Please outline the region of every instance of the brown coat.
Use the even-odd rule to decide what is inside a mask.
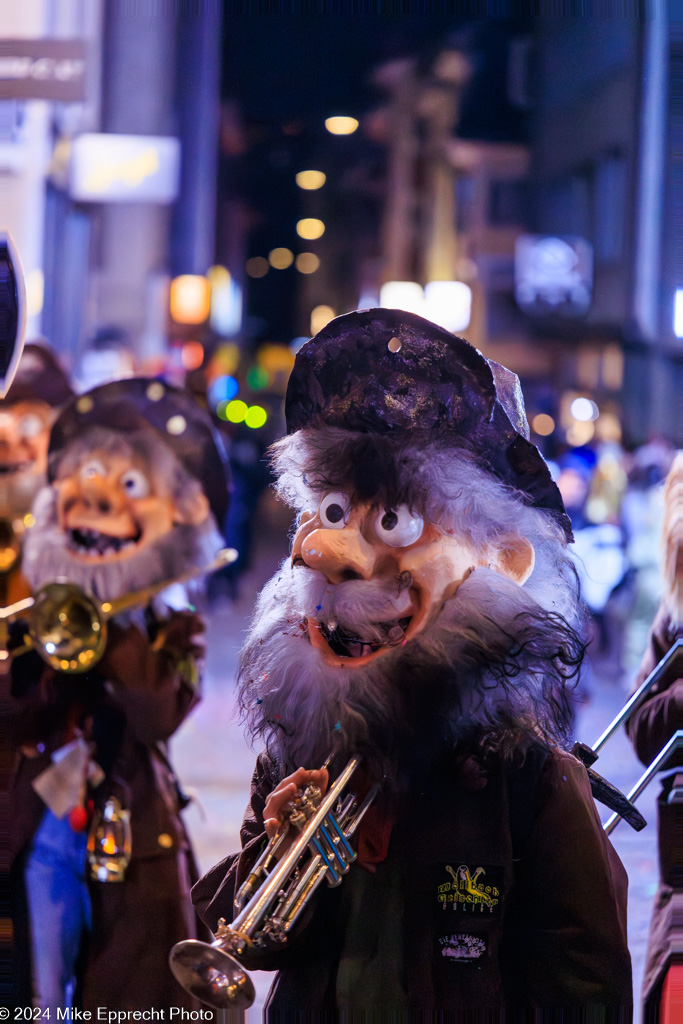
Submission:
[[[683,847],[681,841],[683,830],[683,813],[680,803],[668,801],[677,775],[670,772],[664,779],[658,802],[658,827],[660,882],[653,909],[643,990],[647,1019],[654,1019],[666,971],[672,963],[683,963]],[[676,665],[672,664],[627,723],[627,731],[641,762],[647,766],[652,762],[676,730],[683,729],[683,682]],[[656,617],[636,682],[636,689],[665,655],[679,634],[671,626],[663,608]],[[667,769],[683,768],[683,751],[678,750]]]
[[[280,970],[267,1004],[271,1014],[297,1010],[438,1010],[607,1005],[620,1008],[614,1020],[631,1020],[631,971],[626,939],[626,874],[600,825],[584,767],[568,754],[553,752],[518,770],[495,762],[482,778],[455,772],[434,772],[427,788],[405,794],[395,820],[386,858],[371,872],[356,864],[338,888],[318,891],[311,918],[284,950],[254,958],[248,966]],[[242,827],[242,852],[227,858],[201,879],[193,889],[193,898],[202,918],[214,931],[219,917],[232,918],[232,897],[264,843],[263,810],[266,796],[278,779],[272,763],[263,754],[257,763],[250,802]],[[472,883],[482,888],[484,895],[469,897]]]
[[[188,893],[197,874],[190,843],[179,813],[183,803],[167,754],[166,743],[198,701],[198,691],[175,669],[173,661],[162,652],[148,653],[135,636],[133,646],[125,650],[123,658],[106,658],[101,665],[108,677],[64,677],[40,665],[42,694],[56,693],[53,716],[36,715],[24,730],[34,731],[48,720],[55,726],[37,756],[19,755],[11,790],[12,851],[19,865],[45,810],[30,783],[50,762],[50,751],[66,741],[63,731],[66,719],[80,718],[77,724],[92,729],[96,758],[108,776],[93,794],[100,804],[111,791],[122,797],[131,811],[132,855],[123,883],[90,883],[94,920],[83,981],[83,1008],[93,1010],[99,1006],[127,1010],[174,1006],[194,1008],[198,1005],[176,983],[167,967],[168,952],[174,943],[197,933],[197,924]],[[21,737],[21,711],[41,703],[38,695],[24,692],[19,702],[19,731]],[[154,661],[144,665],[140,662],[138,647]],[[114,639],[126,639],[114,629]]]

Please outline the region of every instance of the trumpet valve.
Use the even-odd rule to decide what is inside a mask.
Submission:
[[[301,831],[305,826],[307,822],[317,809],[322,798],[322,793],[319,787],[313,784],[309,784],[306,788],[297,795],[286,808],[287,817],[290,823],[297,831]]]

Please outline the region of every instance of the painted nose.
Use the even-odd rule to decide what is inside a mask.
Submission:
[[[122,502],[113,497],[103,478],[94,477],[82,483],[81,488],[81,497],[83,505],[88,511],[100,513],[104,515],[118,511]]]
[[[301,556],[309,567],[320,570],[332,584],[352,579],[370,579],[374,573],[377,557],[373,548],[357,529],[347,525],[343,530],[318,529],[309,534],[302,543]]]

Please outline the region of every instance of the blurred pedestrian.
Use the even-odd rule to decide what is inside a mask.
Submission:
[[[655,899],[651,923],[643,988],[644,1024],[657,1024],[660,1020],[660,1005],[683,986],[683,860],[681,840],[683,833],[683,749],[672,755],[661,776],[662,786],[658,801],[659,886]],[[649,642],[635,683],[638,688],[683,633],[683,455],[681,451],[674,461],[665,487],[663,540],[664,562],[664,594],[650,633]],[[680,660],[672,662],[627,723],[627,731],[641,761],[649,766],[675,732],[683,729],[683,677]]]
[[[1,595],[6,606],[28,595],[27,585],[21,576],[21,544],[30,516],[33,499],[46,480],[49,436],[51,427],[61,407],[73,394],[67,375],[55,355],[45,342],[25,344],[12,386],[0,406],[0,533],[5,554],[0,569],[2,581]]]

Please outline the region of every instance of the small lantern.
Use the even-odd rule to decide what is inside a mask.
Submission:
[[[109,797],[106,802],[103,809],[97,812],[93,820],[89,834],[87,847],[92,880],[104,882],[123,882],[126,868],[131,858],[131,846],[132,840],[129,810],[123,808],[116,797]]]

